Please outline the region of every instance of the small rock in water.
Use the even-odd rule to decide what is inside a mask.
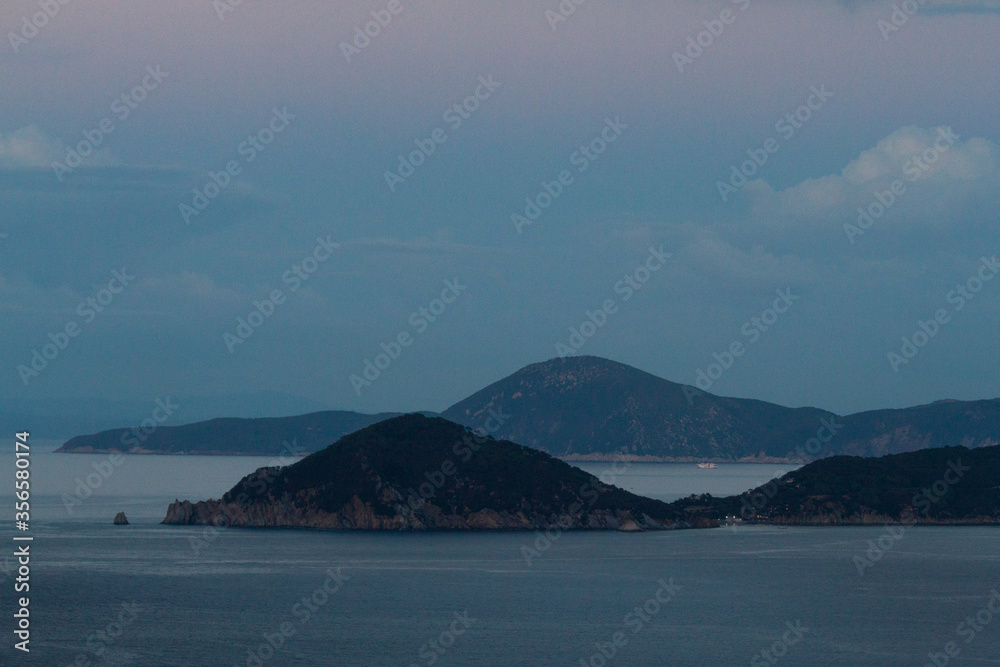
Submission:
[[[129,523],[124,512],[120,512],[115,516],[113,521],[114,525],[129,525]]]

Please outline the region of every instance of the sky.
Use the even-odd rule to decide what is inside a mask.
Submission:
[[[999,396],[1000,282],[994,257],[1000,253],[999,2],[758,0],[650,2],[460,2],[456,0],[312,2],[175,0],[169,3],[9,0],[0,10],[0,234],[0,401],[63,398],[154,401],[165,395],[225,396],[262,391],[292,394],[329,407],[363,411],[440,410],[528,364],[569,353],[602,356],[717,394],[846,412]]]

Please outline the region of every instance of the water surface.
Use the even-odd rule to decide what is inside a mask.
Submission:
[[[69,665],[81,655],[93,665],[258,665],[253,650],[269,665],[461,665],[560,665],[601,664],[601,649],[610,653],[616,631],[626,638],[608,665],[769,665],[761,650],[784,652],[775,665],[921,665],[952,640],[962,653],[951,664],[1000,664],[1000,622],[990,622],[967,644],[958,624],[985,607],[992,589],[1000,587],[1000,531],[994,528],[911,528],[898,540],[887,539],[884,528],[738,528],[634,534],[612,533],[374,534],[289,530],[217,530],[159,525],[168,502],[177,497],[199,499],[219,496],[243,475],[273,458],[129,456],[87,500],[67,511],[65,497],[108,456],[45,454],[40,447],[32,468],[36,485],[31,593],[34,630],[31,655],[16,657],[23,664]],[[615,482],[631,490],[667,500],[693,493],[740,492],[789,467],[733,464],[704,472],[689,464],[632,464]],[[855,561],[880,538],[891,547],[861,576]],[[11,619],[12,580],[0,573],[4,619]],[[116,511],[126,511],[133,526],[110,525]],[[13,479],[10,457],[3,457],[0,479]],[[604,463],[581,465],[597,475],[611,469]],[[785,645],[781,637],[795,639],[789,625],[800,627],[801,640]],[[4,664],[14,664],[10,641],[2,650]],[[642,620],[633,610],[659,607]],[[121,606],[135,601],[134,621]],[[661,591],[661,580],[672,586],[672,598]],[[275,653],[266,644],[268,637],[282,647]]]

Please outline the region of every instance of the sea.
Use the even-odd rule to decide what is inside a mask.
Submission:
[[[985,527],[732,527],[664,532],[359,533],[277,529],[258,530],[160,526],[170,501],[217,498],[248,472],[276,461],[260,457],[70,455],[51,453],[59,443],[32,440],[30,519],[26,532],[14,528],[14,447],[0,456],[0,541],[0,665],[186,665],[261,667],[265,665],[423,666],[482,665],[650,666],[685,665],[997,665],[1000,658],[1000,529]],[[724,464],[704,471],[689,463],[575,464],[632,492],[669,501],[694,493],[737,494],[793,469],[782,465]],[[28,653],[16,648],[20,597],[28,597]],[[30,544],[29,574],[19,574],[15,550]],[[114,526],[111,519],[124,511],[131,525]],[[14,592],[20,577],[30,590]]]

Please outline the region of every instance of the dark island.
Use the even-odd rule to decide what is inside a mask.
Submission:
[[[302,527],[351,530],[482,530],[581,529],[655,530],[717,526],[716,522],[600,482],[598,478],[540,451],[506,441],[477,436],[467,428],[444,419],[412,414],[389,419],[341,438],[338,442],[289,466],[261,468],[243,479],[220,499],[194,503],[178,501],[170,505],[163,523],[175,525],[224,525],[240,527]]]
[[[1000,445],[985,448],[943,447],[871,459],[852,456],[837,456],[814,462],[739,496],[718,498],[705,494],[680,500],[671,505],[692,518],[699,517],[711,520],[794,525],[855,525],[895,523],[914,525],[1000,525]]]

